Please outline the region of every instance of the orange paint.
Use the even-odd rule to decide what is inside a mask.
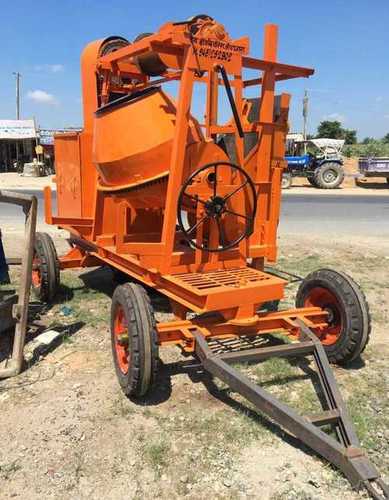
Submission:
[[[45,192],[47,222],[69,230],[75,239],[75,247],[61,259],[62,267],[88,266],[97,263],[106,264],[149,286],[154,287],[169,298],[178,317],[183,319],[187,311],[201,312],[219,311],[221,320],[200,327],[210,335],[238,335],[248,327],[253,334],[278,328],[296,335],[293,319],[299,313],[308,322],[322,329],[327,314],[316,307],[279,313],[268,320],[259,317],[255,312],[262,303],[282,298],[285,281],[263,272],[263,264],[276,258],[276,239],[281,193],[281,174],[284,167],[284,147],[288,124],[289,95],[283,94],[275,104],[276,81],[311,75],[314,70],[277,63],[277,26],[265,26],[264,59],[254,59],[248,55],[249,40],[245,37],[233,41],[222,25],[207,17],[188,24],[166,23],[159,31],[132,44],[118,37],[92,42],[85,49],[81,57],[84,127],[81,133],[59,135],[55,138],[57,177],[57,215],[51,214],[50,191]],[[190,350],[192,322],[184,322],[180,327],[159,325],[159,343],[178,343]],[[225,96],[230,85],[236,117],[227,124],[218,123],[218,96]],[[200,123],[191,115],[193,87],[206,85],[204,122]],[[178,207],[179,196],[187,179],[200,168],[216,162],[233,163],[210,176],[206,169],[187,186],[188,198]],[[244,96],[246,86],[257,87],[260,104],[257,116],[248,120],[251,106]],[[189,243],[177,225],[177,210],[181,210],[186,224],[193,228]],[[220,142],[225,133],[234,138],[235,158],[231,160]],[[258,133],[254,146],[247,152],[238,127],[239,121],[244,133]],[[252,181],[257,199],[257,210],[241,173],[234,167],[234,163],[243,169]],[[171,81],[179,81],[178,99],[174,100],[162,87]],[[245,221],[249,223],[250,237],[236,238],[245,227]],[[256,79],[245,80],[245,69],[257,71]],[[225,252],[223,239],[240,242]],[[220,76],[220,65],[229,76],[226,84]],[[254,259],[261,266],[248,267],[248,259]],[[159,76],[157,85],[150,75]],[[217,248],[217,253],[203,248]]]

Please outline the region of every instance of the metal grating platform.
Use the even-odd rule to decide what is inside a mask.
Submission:
[[[199,273],[182,273],[162,276],[160,287],[165,295],[169,296],[193,310],[199,312],[220,310],[243,305],[257,304],[272,300],[282,299],[286,281],[273,275],[248,267],[241,267],[228,269],[206,271]]]
[[[255,269],[245,267],[226,270],[222,270],[200,273],[186,273],[174,275],[174,278],[178,279],[187,285],[202,292],[222,287],[243,288],[250,284],[255,284],[259,282],[270,280],[274,277]]]

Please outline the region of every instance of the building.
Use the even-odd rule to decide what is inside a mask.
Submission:
[[[54,168],[54,134],[78,131],[81,129],[74,127],[59,129],[40,129],[36,127],[34,120],[0,120],[0,172],[8,172],[17,170],[17,165],[19,165],[19,171],[22,171],[24,163],[31,163],[37,156],[36,146],[40,144],[43,157],[37,158],[51,168]]]
[[[15,171],[17,163],[21,166],[27,162],[31,162],[35,155],[35,149],[38,139],[37,131],[34,120],[31,119],[27,120],[0,120],[0,172]]]

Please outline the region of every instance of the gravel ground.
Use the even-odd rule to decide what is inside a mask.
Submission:
[[[116,381],[111,360],[108,322],[112,277],[109,270],[92,270],[82,274],[70,270],[62,274],[63,286],[58,302],[49,309],[34,308],[35,324],[31,329],[26,351],[30,366],[20,376],[0,383],[0,404],[2,424],[0,428],[0,498],[57,499],[149,499],[153,498],[228,499],[358,499],[366,496],[352,491],[340,474],[256,412],[239,397],[221,385],[213,387],[209,379],[186,368],[178,351],[173,348],[163,349],[158,391],[141,406],[123,397]],[[372,307],[373,329],[371,341],[364,355],[364,361],[348,370],[336,368],[335,374],[349,407],[363,445],[383,473],[387,472],[389,464],[388,345],[385,333],[389,315],[389,272],[386,249],[375,247],[366,258],[366,241],[329,242],[316,237],[314,250],[310,238],[297,238],[291,235],[282,242],[279,267],[302,274],[318,267],[331,265],[349,272],[362,284]],[[302,410],[310,409],[312,402],[309,380],[297,375],[298,367],[276,363],[247,369],[247,374],[276,394]],[[32,340],[45,327],[62,332],[60,340],[46,352],[37,350]],[[153,295],[153,302],[159,321],[169,318],[164,301]],[[295,291],[289,288],[283,306],[292,306]],[[7,241],[8,248],[20,245],[17,236],[12,235],[12,241]],[[6,354],[7,338],[2,337],[0,352]],[[56,243],[63,249],[65,241],[61,237]]]

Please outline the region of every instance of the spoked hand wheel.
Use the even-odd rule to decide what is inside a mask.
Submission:
[[[253,233],[257,201],[257,197],[254,184],[250,177],[241,167],[229,162],[215,162],[206,165],[193,172],[184,183],[181,189],[178,200],[178,226],[191,247],[210,252],[219,252],[228,250],[234,247],[245,238],[249,237]]]

